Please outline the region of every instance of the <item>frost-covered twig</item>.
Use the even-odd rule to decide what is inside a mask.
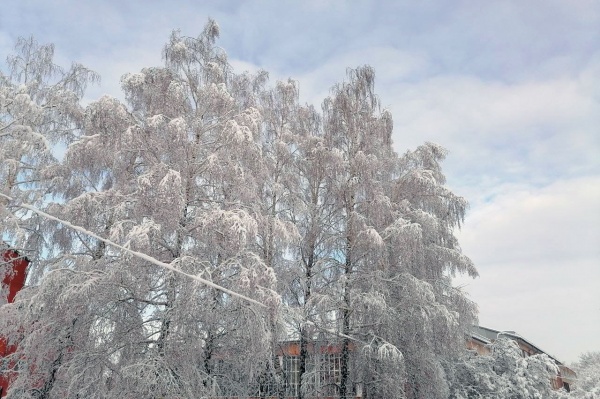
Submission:
[[[262,303],[209,281],[195,275],[189,274],[166,263],[160,261],[146,254],[129,249],[110,240],[102,237],[79,226],[74,225],[68,222],[44,212],[28,204],[14,204],[17,206],[31,211],[43,217],[60,223],[65,226],[94,238],[134,256],[166,269],[180,274],[197,281],[212,288],[216,289],[232,296],[237,297],[247,302],[267,308],[265,304]],[[14,201],[13,198],[0,193],[0,196],[10,201]]]

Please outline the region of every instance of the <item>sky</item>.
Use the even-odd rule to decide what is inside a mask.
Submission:
[[[208,17],[215,19],[222,30],[218,45],[225,50],[235,71],[265,69],[273,82],[291,77],[299,82],[301,101],[317,105],[327,96],[332,85],[345,79],[346,69],[368,64],[376,70],[376,89],[382,104],[394,115],[394,149],[401,154],[425,142],[436,142],[450,151],[444,165],[448,186],[471,203],[463,228],[457,233],[463,252],[473,260],[481,275],[476,280],[460,277],[455,280],[479,306],[479,324],[499,330],[513,330],[562,361],[572,363],[585,351],[600,351],[600,2],[593,0],[437,0],[409,1],[337,0],[177,1],[3,0],[0,15],[0,61],[12,52],[16,38],[32,36],[42,43],[54,43],[57,64],[81,63],[100,74],[103,81],[87,90],[86,103],[106,94],[122,99],[120,76],[162,64],[161,52],[171,32],[177,28],[185,36],[199,36]]]

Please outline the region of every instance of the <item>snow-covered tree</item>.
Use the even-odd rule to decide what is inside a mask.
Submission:
[[[368,66],[349,71],[347,81],[335,86],[323,104],[323,113],[299,104],[299,85],[291,79],[268,88],[266,72],[235,74],[223,50],[215,45],[220,30],[212,20],[196,39],[173,32],[164,50],[165,66],[145,69],[123,76],[126,103],[105,96],[83,108],[79,104],[84,83],[94,76],[78,65],[73,72],[59,74],[59,83],[48,85],[48,92],[63,86],[62,102],[48,102],[52,97],[26,78],[24,86],[16,84],[25,74],[0,75],[2,190],[12,200],[0,209],[13,242],[36,252],[30,287],[22,291],[15,303],[0,308],[0,333],[20,345],[12,360],[20,360],[8,397],[199,397],[199,396],[284,396],[285,375],[277,351],[278,342],[289,338],[300,338],[298,397],[338,396],[345,399],[362,387],[364,398],[445,398],[449,392],[442,364],[462,347],[464,333],[475,316],[475,307],[460,290],[452,288],[451,277],[456,273],[477,274],[468,257],[462,255],[453,230],[460,227],[467,203],[445,187],[440,164],[446,151],[434,144],[426,144],[399,157],[392,147],[392,115],[381,108],[374,92],[374,71]],[[318,385],[318,371],[309,366],[316,344],[324,340],[340,351],[326,389]],[[38,50],[38,73],[42,78],[56,69],[44,55],[48,50]],[[20,201],[36,205],[56,218],[39,218],[30,211],[17,211]],[[52,146],[60,138],[67,145],[63,161],[51,157]],[[36,88],[26,96],[17,91],[28,87],[27,82]]]
[[[298,102],[298,88],[296,82],[289,80],[285,82],[278,82],[275,88],[263,95],[263,109],[269,122],[265,129],[265,148],[263,152],[272,169],[263,204],[273,228],[268,229],[276,240],[273,247],[279,255],[275,265],[281,295],[286,307],[283,318],[289,335],[283,339],[298,339],[300,349],[295,372],[298,385],[288,387],[288,395],[294,395],[299,398],[322,396],[336,388],[321,383],[315,369],[320,361],[314,353],[316,345],[326,344],[323,338],[330,336],[336,322],[332,314],[335,309],[335,289],[337,272],[330,264],[334,253],[331,245],[336,215],[332,192],[327,189],[329,173],[339,160],[326,144],[323,134],[322,118],[312,106],[301,106]],[[322,337],[317,343],[316,336]]]
[[[509,338],[501,337],[489,345],[491,350],[490,355],[479,355],[473,351],[467,352],[457,361],[448,364],[448,378],[450,385],[450,399],[490,398],[507,399],[537,399],[557,397],[560,393],[553,391],[550,382],[551,378],[557,375],[559,369],[553,359],[544,354],[538,354],[524,358],[517,343]]]
[[[41,45],[32,38],[20,38],[15,45],[16,53],[7,57],[7,68],[0,68],[0,193],[13,198],[18,202],[40,205],[55,193],[57,160],[53,153],[54,146],[68,144],[74,140],[81,127],[84,112],[80,102],[87,84],[98,79],[96,74],[79,64],[74,63],[70,68],[66,69],[54,63],[54,47],[50,45]],[[43,245],[44,238],[40,231],[37,218],[25,213],[2,197],[0,201],[0,224],[4,226],[3,238],[9,240],[13,246],[27,250],[32,259],[37,259]]]
[[[446,397],[446,380],[442,367],[442,359],[456,355],[464,346],[464,336],[476,316],[476,307],[462,292],[452,286],[451,277],[457,273],[464,273],[475,277],[477,273],[471,261],[462,254],[453,231],[460,226],[467,205],[464,199],[455,195],[444,186],[445,180],[440,164],[446,154],[444,149],[434,144],[428,143],[399,157],[397,173],[390,194],[394,207],[394,218],[382,234],[388,241],[388,254],[389,264],[381,283],[391,291],[390,301],[396,313],[393,324],[400,332],[393,341],[404,355],[407,380],[407,397]]]
[[[472,322],[475,312],[474,306],[462,293],[451,287],[451,275],[457,271],[477,275],[473,265],[460,251],[452,230],[460,225],[467,203],[443,186],[445,181],[439,164],[446,152],[438,146],[429,143],[399,158],[393,150],[391,141],[392,121],[390,112],[379,110],[378,100],[374,93],[374,71],[367,66],[349,72],[349,82],[334,87],[332,97],[324,102],[326,143],[339,157],[338,169],[332,167],[329,189],[333,191],[338,213],[335,261],[338,265],[338,317],[342,349],[342,373],[340,383],[340,397],[347,397],[351,391],[350,379],[363,385],[367,397],[446,397],[447,389],[440,359],[454,353],[464,345],[463,334]],[[358,338],[361,358],[355,362],[354,375],[349,375],[351,337]]]
[[[260,146],[257,135],[261,118],[256,108],[242,106],[229,92],[231,72],[224,53],[214,45],[219,30],[212,21],[198,38],[185,38],[175,31],[165,49],[165,68],[147,68],[138,73],[124,76],[122,82],[129,106],[106,96],[88,106],[82,119],[82,133],[69,145],[51,194],[61,200],[44,206],[53,215],[182,270],[267,304],[266,310],[109,247],[105,243],[53,221],[42,222],[48,239],[47,260],[36,265],[41,284],[24,292],[14,309],[3,309],[3,333],[20,344],[15,357],[23,359],[10,396],[67,397],[83,396],[194,397],[203,394],[249,394],[254,380],[272,361],[271,324],[276,315],[279,298],[274,290],[275,278],[271,269],[254,250],[258,222],[250,206],[260,196],[259,186],[251,180],[260,174]],[[243,90],[238,80],[235,90]]]
[[[577,374],[576,382],[569,393],[565,392],[561,392],[555,396],[561,399],[567,399],[571,398],[576,399],[596,399],[600,398],[600,352],[588,352],[581,355],[579,360],[572,367]]]
[[[378,102],[374,92],[374,74],[372,68],[364,67],[349,72],[350,81],[335,86],[330,97],[323,102],[325,143],[338,158],[330,171],[327,189],[332,193],[336,214],[334,225],[332,268],[336,270],[338,321],[339,332],[341,336],[341,374],[339,384],[340,398],[350,397],[353,386],[350,373],[350,351],[352,336],[369,343],[380,339],[378,331],[363,323],[362,316],[375,313],[366,302],[378,303],[379,289],[375,293],[367,291],[363,285],[370,278],[369,273],[381,267],[385,245],[378,228],[391,204],[385,197],[385,185],[390,181],[393,171],[394,154],[391,148],[391,123],[388,112],[379,113]],[[393,356],[399,361],[401,356],[397,348],[391,346]],[[387,345],[387,340],[383,338],[382,343]],[[368,330],[360,328],[364,324]],[[386,303],[379,302],[386,308]]]

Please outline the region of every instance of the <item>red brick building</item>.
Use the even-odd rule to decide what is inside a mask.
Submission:
[[[489,345],[501,336],[511,339],[517,343],[521,351],[523,357],[539,354],[546,354],[555,362],[559,369],[559,373],[551,380],[552,388],[557,389],[564,388],[569,391],[576,378],[575,372],[560,361],[535,345],[530,341],[513,331],[502,331],[480,326],[473,326],[471,336],[467,342],[467,348],[474,350],[481,355],[490,355],[490,350]]]
[[[27,258],[20,255],[17,251],[8,249],[0,250],[0,278],[2,278],[2,283],[0,287],[0,305],[6,303],[12,303],[16,295],[23,287],[25,283],[29,262]],[[11,374],[0,369],[0,398],[5,396],[10,382]],[[15,352],[16,346],[7,344],[6,340],[0,336],[0,358],[3,358]]]

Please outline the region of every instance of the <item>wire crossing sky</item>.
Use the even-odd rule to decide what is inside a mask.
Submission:
[[[264,308],[268,308],[265,304],[216,284],[211,281],[202,278],[196,275],[189,274],[167,263],[162,262],[146,254],[136,251],[130,249],[100,236],[81,227],[51,215],[27,204],[18,204],[17,206],[35,213],[47,219],[58,222],[72,229],[101,241],[124,252],[149,262],[155,265],[177,273],[186,277],[235,297]],[[0,193],[0,197],[13,201],[13,198]]]
[[[36,208],[28,204],[19,204],[14,205],[33,212],[47,219],[58,222],[69,228],[99,240],[113,247],[138,258],[149,262],[157,266],[161,267],[179,274],[227,294],[238,298],[249,303],[259,306],[263,308],[268,308],[268,306],[260,302],[214,283],[198,276],[187,273],[167,263],[162,262],[157,259],[139,251],[135,251],[100,236],[81,227],[51,215]],[[331,330],[325,330],[334,335],[350,339],[354,341],[364,343],[364,342],[354,337]],[[14,201],[14,199],[6,195],[0,193],[0,197],[2,197],[9,201]]]

